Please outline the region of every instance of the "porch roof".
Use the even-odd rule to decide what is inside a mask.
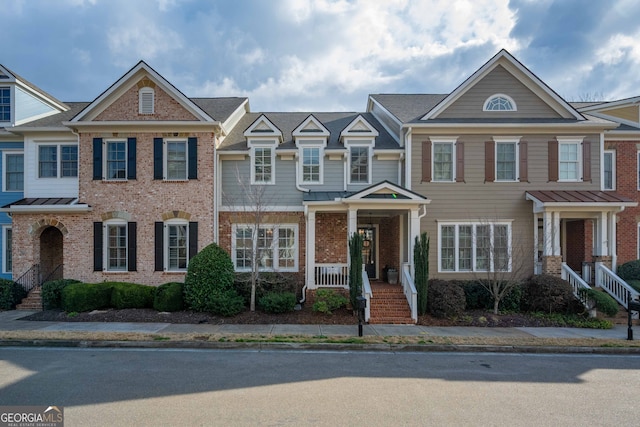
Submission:
[[[63,211],[88,211],[92,209],[89,205],[79,202],[77,198],[69,197],[65,198],[24,198],[14,202],[5,205],[0,208],[0,211],[8,212],[11,213],[40,211],[38,212]]]
[[[549,207],[561,208],[598,207],[623,209],[628,206],[637,206],[638,202],[620,195],[614,192],[575,190],[540,190],[536,191],[526,191],[526,199],[534,202],[535,207],[543,209]]]

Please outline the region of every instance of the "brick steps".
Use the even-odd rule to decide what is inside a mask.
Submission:
[[[372,283],[372,288],[373,296],[371,300],[370,312],[371,316],[369,322],[371,324],[412,324],[416,323],[411,318],[411,313],[406,299],[404,295],[401,285],[391,285],[383,283],[377,284]]]
[[[16,306],[16,310],[42,311],[42,306],[41,287],[36,287],[30,291],[26,298],[23,299],[21,303]]]

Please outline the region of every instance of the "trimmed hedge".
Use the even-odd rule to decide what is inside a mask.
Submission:
[[[580,291],[582,295],[586,295],[590,299],[595,302],[595,309],[601,312],[610,317],[615,316],[619,310],[617,301],[615,300],[609,295],[604,292],[593,289],[584,289]]]
[[[272,292],[265,295],[258,300],[259,307],[264,311],[268,313],[282,313],[294,311],[296,303],[296,294],[289,292],[280,293]]]
[[[335,290],[331,289],[317,289],[315,297],[315,301],[312,307],[312,311],[328,314],[332,314],[332,312],[340,308],[344,307],[349,303],[349,299]]]
[[[131,283],[117,282],[108,282],[104,285],[112,285],[111,300],[111,307],[118,309],[137,308],[152,308],[153,305],[156,288],[151,286]]]
[[[524,304],[527,311],[538,312],[568,314],[573,314],[582,312],[583,308],[581,304],[573,294],[573,290],[570,284],[557,276],[544,275],[533,275],[525,284],[525,299]]]
[[[634,289],[639,292],[640,292],[640,279],[629,279],[625,281]]]
[[[80,281],[73,279],[61,279],[45,282],[42,286],[42,295],[43,305],[45,310],[58,309],[62,309],[62,290],[67,286],[74,283],[81,283]]]
[[[617,267],[616,274],[621,278],[626,281],[631,280],[640,280],[640,260],[633,260],[635,261],[630,261],[621,265]]]
[[[462,315],[466,307],[466,302],[465,293],[462,287],[455,282],[451,282],[439,279],[433,279],[429,281],[428,290],[428,310],[434,317],[443,318],[454,318]]]
[[[17,304],[18,304],[27,296],[27,292],[19,285],[12,280],[6,279],[0,279],[0,310],[10,310],[15,308]]]
[[[111,296],[113,287],[113,283],[98,283],[94,284],[74,283],[63,288],[61,293],[62,309],[67,312],[81,312],[109,308],[111,304]]]
[[[180,311],[184,309],[183,284],[176,282],[170,282],[160,285],[155,291],[155,295],[153,303],[153,308],[162,312],[169,312]]]

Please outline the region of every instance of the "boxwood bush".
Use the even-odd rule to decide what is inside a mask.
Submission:
[[[172,312],[184,310],[183,283],[171,282],[160,285],[155,291],[155,295],[153,304],[153,308],[162,312]]]
[[[294,310],[296,302],[296,295],[291,292],[284,292],[280,293],[276,292],[270,292],[261,297],[258,301],[259,308],[268,313],[281,313],[290,312]]]
[[[566,281],[558,277],[544,274],[542,275],[533,275],[525,284],[524,306],[528,311],[538,312],[568,314],[578,313],[583,311],[583,306],[573,294],[573,290],[570,284]]]
[[[437,279],[433,279],[429,281],[428,292],[428,310],[434,317],[443,318],[454,318],[463,314],[466,306],[466,302],[465,293],[462,287],[458,283]]]
[[[45,310],[58,309],[62,309],[62,290],[67,286],[74,283],[81,283],[80,281],[73,279],[61,279],[45,282],[42,286],[42,295],[43,305]]]
[[[111,296],[113,284],[109,283],[98,283],[94,284],[74,283],[63,288],[61,292],[62,309],[67,312],[81,312],[107,308],[111,306]]]
[[[633,260],[635,261],[630,261],[621,265],[617,267],[616,274],[621,278],[626,281],[631,280],[640,280],[640,260]]]
[[[10,310],[15,308],[17,304],[18,304],[27,296],[27,292],[20,285],[16,283],[12,280],[6,279],[0,279],[0,310]]]
[[[312,311],[329,314],[338,309],[344,307],[349,303],[349,299],[335,290],[331,289],[317,289],[315,297],[315,301],[312,307]]]
[[[606,315],[611,317],[616,315],[619,310],[617,301],[615,300],[609,295],[604,292],[593,289],[582,289],[580,292],[581,296],[586,295],[586,297],[593,301],[595,304],[594,308],[599,311]]]
[[[110,306],[117,309],[140,308],[152,308],[153,306],[155,292],[156,288],[151,286],[132,283],[118,282],[107,282],[103,284],[112,286]]]

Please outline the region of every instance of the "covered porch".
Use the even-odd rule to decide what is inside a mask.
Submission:
[[[389,293],[395,287],[405,295],[405,304],[411,315],[415,289],[412,278],[413,250],[415,239],[420,234],[420,218],[426,214],[426,205],[431,201],[423,196],[386,181],[357,192],[311,192],[306,195],[304,203],[307,227],[305,292],[325,288],[348,289],[350,257],[348,248],[350,236],[357,233],[363,237],[362,266],[364,288],[363,292],[368,301],[365,320],[369,321],[376,315],[374,306],[373,315],[371,308],[373,298],[392,298]],[[375,295],[376,284],[387,283],[392,289],[386,288]],[[417,316],[410,315],[413,321],[417,320]]]

